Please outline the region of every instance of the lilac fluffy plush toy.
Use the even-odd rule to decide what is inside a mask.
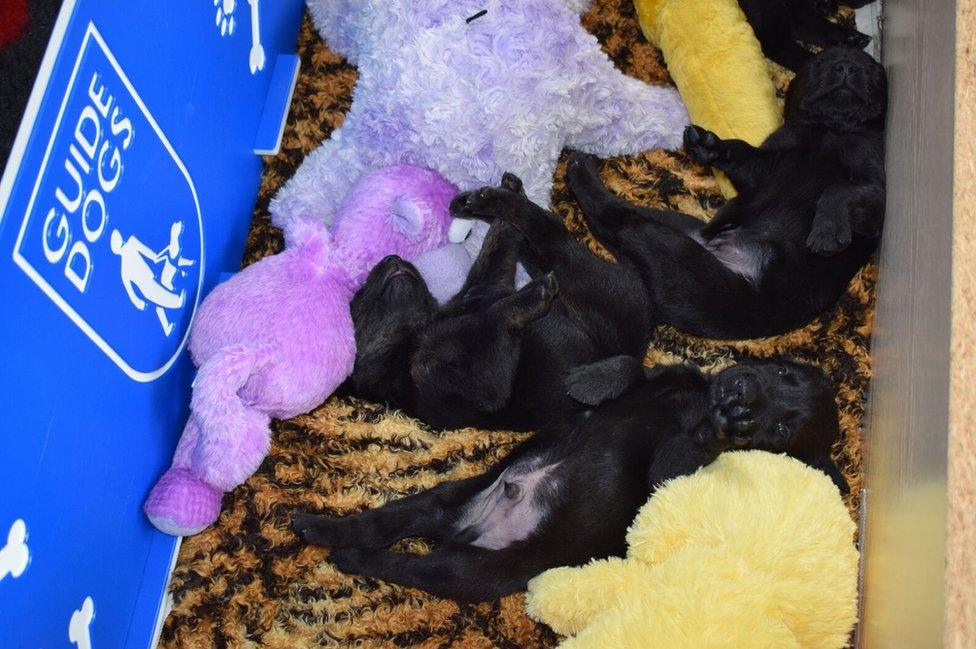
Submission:
[[[198,369],[192,393],[190,416],[178,445],[172,466],[153,488],[143,509],[159,530],[174,535],[193,535],[217,520],[223,494],[247,479],[259,466],[270,446],[270,418],[288,418],[306,412],[323,402],[353,370],[355,343],[349,303],[373,266],[391,253],[409,259],[444,246],[451,220],[448,209],[457,189],[434,172],[404,165],[365,174],[342,202],[330,231],[319,222],[292,221],[288,249],[253,264],[213,290],[199,308],[188,345]]]
[[[512,171],[523,180],[529,199],[548,206],[556,163],[564,146],[606,157],[663,147],[677,148],[689,116],[674,89],[649,86],[616,70],[595,37],[583,29],[578,17],[590,0],[307,0],[313,22],[328,45],[360,69],[351,108],[341,126],[304,163],[271,203],[274,222],[288,231],[292,222],[309,217],[329,222],[346,191],[365,170],[406,162],[435,170],[463,190],[499,183],[503,171]],[[487,225],[479,223],[464,244],[472,258],[480,248]],[[460,243],[471,226],[468,222],[453,224],[451,240]],[[428,282],[438,281],[431,273],[445,272],[450,263],[420,268]]]

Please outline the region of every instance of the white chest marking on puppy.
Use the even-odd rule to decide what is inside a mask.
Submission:
[[[14,578],[20,577],[26,569],[30,558],[29,549],[26,543],[27,531],[25,522],[21,519],[16,519],[9,530],[6,544],[0,551],[0,581],[10,574]]]
[[[738,274],[755,286],[760,283],[766,263],[765,254],[759,245],[741,239],[735,231],[727,233],[720,233],[711,239],[703,242],[704,247],[724,265],[734,273]]]
[[[94,618],[95,609],[93,600],[89,595],[83,602],[81,609],[74,611],[71,617],[69,625],[68,634],[69,640],[76,645],[78,649],[91,649],[90,626]]]

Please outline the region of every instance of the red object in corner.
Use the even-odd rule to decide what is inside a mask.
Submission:
[[[11,42],[21,35],[28,21],[28,0],[0,0],[0,50],[2,50]]]

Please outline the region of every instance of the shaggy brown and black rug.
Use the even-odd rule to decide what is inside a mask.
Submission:
[[[328,550],[301,545],[289,527],[290,514],[299,507],[338,514],[374,506],[444,481],[475,475],[505,455],[523,435],[473,430],[439,433],[384,407],[356,400],[334,398],[310,414],[276,424],[272,450],[257,474],[225,498],[223,515],[214,527],[184,541],[171,586],[175,607],[165,623],[161,644],[163,648],[248,647],[296,648],[317,646],[402,647],[552,647],[560,638],[525,616],[521,594],[482,605],[461,605],[409,589],[338,573],[325,561]],[[804,329],[776,338],[731,344],[694,339],[663,327],[655,332],[647,362],[685,360],[715,369],[745,357],[784,354],[824,367],[836,387],[844,437],[835,454],[852,486],[851,511],[854,516],[861,479],[861,443],[859,431],[870,373],[868,345],[872,325],[875,267],[864,268],[834,309]],[[281,154],[268,160],[245,256],[245,265],[282,249],[282,239],[267,217],[268,200],[307,155],[343,120],[356,78],[355,70],[325,47],[306,19],[300,38],[302,67]],[[610,188],[632,201],[677,209],[707,218],[722,202],[709,170],[692,165],[682,153],[653,152],[614,160],[603,170]],[[671,83],[659,54],[640,36],[631,0],[596,0],[584,21],[622,70],[649,83]],[[578,210],[565,188],[561,165],[553,197],[554,208],[580,238],[588,237]],[[781,89],[788,79],[782,70],[770,67]]]

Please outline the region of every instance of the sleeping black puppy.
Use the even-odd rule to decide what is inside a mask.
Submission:
[[[414,267],[396,257],[388,257],[373,270],[350,304],[358,350],[349,388],[358,396],[391,404],[437,428],[449,429],[469,426],[527,430],[578,411],[579,405],[565,393],[563,381],[571,368],[610,356],[643,354],[651,331],[646,293],[636,270],[630,264],[616,264],[596,257],[564,228],[559,218],[527,200],[518,177],[506,173],[501,187],[489,190],[506,196],[536,220],[545,235],[532,244],[505,222],[494,223],[460,293],[440,310]],[[514,287],[516,261],[523,261],[536,278],[518,292]],[[461,210],[472,197],[472,193],[458,195],[451,209]]]
[[[583,564],[591,559],[624,554],[626,529],[655,488],[668,479],[691,473],[729,449],[759,449],[787,453],[828,472],[843,491],[848,486],[828,455],[839,432],[834,396],[824,374],[818,368],[786,362],[766,361],[737,365],[711,377],[690,366],[667,366],[645,369],[632,357],[616,357],[574,370],[567,381],[570,392],[589,404],[604,403],[566,423],[542,429],[484,475],[439,486],[371,510],[340,518],[298,513],[293,520],[294,529],[307,542],[333,548],[329,559],[339,570],[386,580],[461,601],[485,601],[524,589],[529,579],[552,567]],[[386,549],[395,542],[412,536],[434,540],[435,549],[427,555],[405,554]]]
[[[832,22],[827,18],[837,13],[839,3],[855,8],[869,4],[872,0],[775,0],[739,0],[739,4],[758,39],[766,56],[781,65],[794,71],[798,69],[814,54],[799,43],[820,47],[835,45],[846,45],[862,49],[871,41],[870,37],[854,29]]]
[[[884,203],[883,129],[886,105],[886,80],[883,68],[863,51],[841,47],[824,50],[802,68],[788,89],[784,124],[757,149],[740,140],[723,140],[696,125],[685,130],[685,148],[696,162],[717,167],[726,173],[739,192],[707,223],[677,212],[637,207],[611,194],[601,182],[595,157],[573,154],[568,169],[569,185],[581,206],[590,229],[618,259],[628,259],[639,269],[648,290],[655,322],[670,324],[685,332],[718,339],[746,339],[783,333],[808,323],[837,300],[877,247],[883,223]],[[522,230],[533,227],[533,219],[496,193],[478,211],[497,214]]]

